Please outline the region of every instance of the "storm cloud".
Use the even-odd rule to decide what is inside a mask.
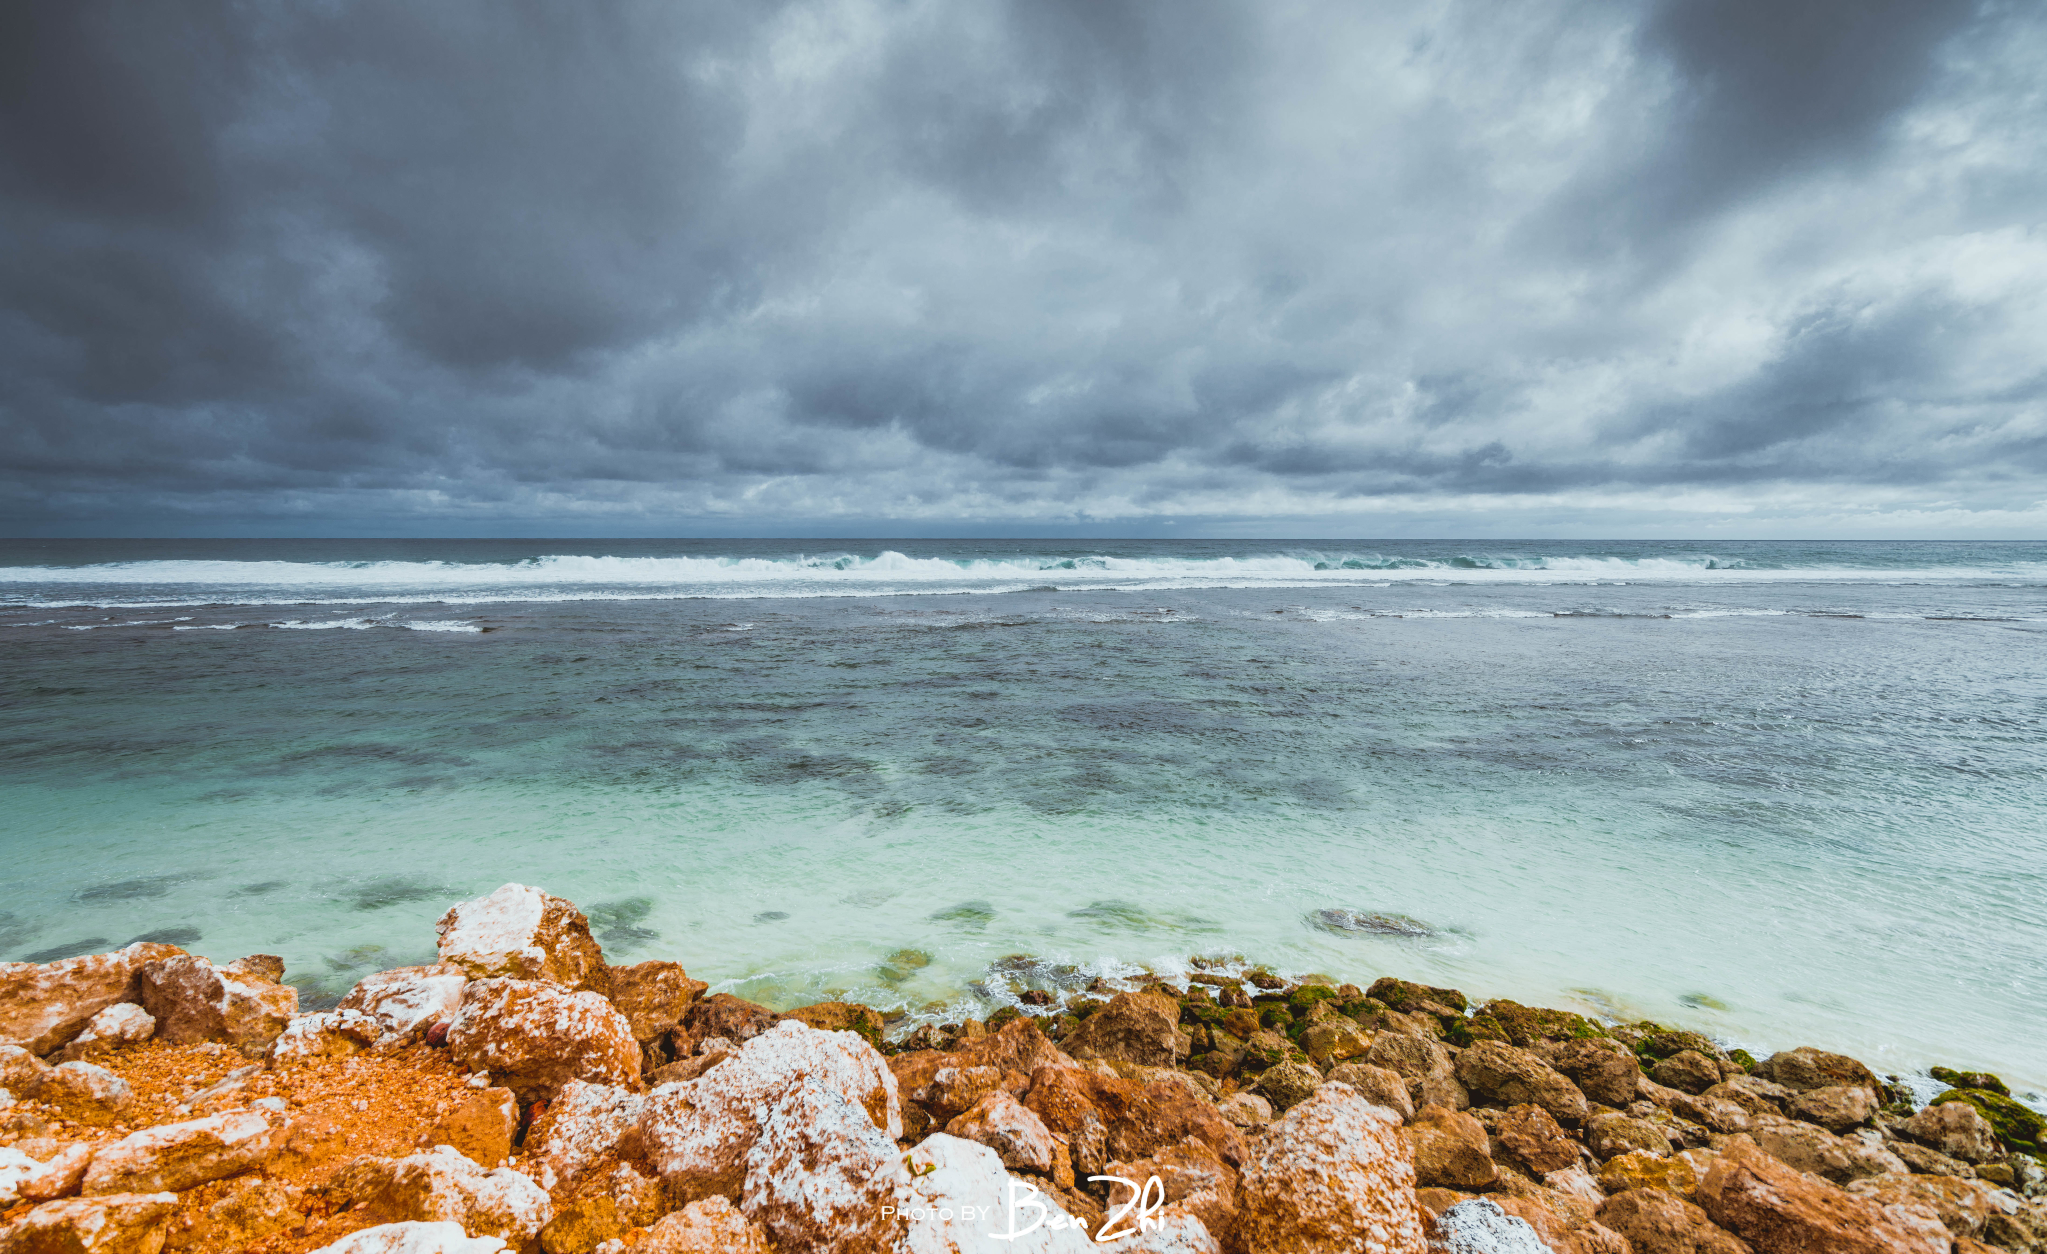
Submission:
[[[2047,15],[2035,4],[1949,0],[1766,0],[1406,5],[1019,3],[190,3],[25,3],[0,11],[0,530],[145,534],[181,530],[599,533],[1165,525],[1363,534],[1713,531],[2041,535],[2047,528]]]

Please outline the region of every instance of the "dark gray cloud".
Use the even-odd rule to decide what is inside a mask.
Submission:
[[[1081,519],[1371,520],[1602,520],[1611,531],[1729,518],[1888,530],[2047,530],[2047,138],[2047,16],[1999,0],[1458,4],[1412,13],[1334,5],[1024,3],[959,6],[876,0],[727,4],[351,3],[288,7],[191,2],[161,5],[25,3],[0,16],[0,519],[7,530],[197,527],[454,530],[773,528],[889,520],[1023,527]]]

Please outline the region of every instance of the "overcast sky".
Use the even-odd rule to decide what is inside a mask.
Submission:
[[[30,0],[0,12],[0,531],[15,534],[872,534],[1069,531],[1313,535],[2047,536],[2047,11],[2037,0],[1675,0],[1669,3],[919,3],[91,3]]]

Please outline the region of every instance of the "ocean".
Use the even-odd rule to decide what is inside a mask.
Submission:
[[[581,903],[614,962],[673,957],[718,987],[780,1007],[845,996],[923,1020],[986,1014],[1027,986],[1069,990],[1102,973],[1181,972],[1191,957],[1230,958],[1366,984],[1384,973],[1519,1001],[1685,1025],[1757,1051],[1814,1043],[1908,1076],[1936,1063],[1998,1071],[2037,1103],[2047,1069],[2047,544],[1495,541],[559,540],[1,541],[0,960],[43,960],[160,936],[217,959],[280,953],[309,1004],[327,1004],[367,970],[431,959],[434,920],[452,901],[517,879]]]

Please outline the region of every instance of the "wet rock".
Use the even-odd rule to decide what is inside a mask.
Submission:
[[[1502,1107],[1527,1103],[1539,1106],[1560,1122],[1573,1125],[1583,1121],[1589,1112],[1584,1093],[1570,1080],[1533,1053],[1496,1041],[1480,1041],[1461,1053],[1455,1063],[1457,1078],[1474,1097]]]
[[[1622,1107],[1635,1098],[1642,1075],[1637,1057],[1621,1042],[1606,1038],[1589,1038],[1564,1041],[1534,1047],[1532,1051],[1577,1084],[1587,1098],[1608,1106]]]
[[[207,1206],[189,1227],[173,1227],[165,1247],[168,1251],[202,1251],[241,1250],[260,1241],[303,1225],[307,1217],[299,1208],[301,1190],[268,1179],[252,1178],[235,1182],[224,1195]]]
[[[1267,1100],[1255,1093],[1241,1092],[1227,1098],[1218,1105],[1218,1112],[1226,1121],[1239,1128],[1260,1129],[1270,1123],[1274,1117],[1273,1108]],[[1401,1091],[1404,1100],[1405,1094],[1404,1087]]]
[[[1876,1076],[1862,1063],[1852,1058],[1808,1047],[1776,1053],[1756,1066],[1750,1074],[1798,1092],[1838,1085],[1861,1086],[1876,1092],[1882,1087]]]
[[[1458,1202],[1444,1210],[1436,1221],[1428,1249],[1434,1254],[1551,1254],[1551,1248],[1540,1240],[1535,1230],[1527,1222],[1504,1211],[1497,1203],[1486,1199],[1474,1198]]]
[[[17,1045],[38,1056],[54,1052],[80,1033],[94,1015],[114,1004],[136,1000],[132,995],[136,974],[151,963],[183,954],[176,946],[142,941],[111,953],[83,956],[45,963],[0,963],[0,1043]]]
[[[1908,1119],[1896,1129],[1904,1135],[1949,1157],[1976,1163],[1988,1163],[2004,1157],[1992,1127],[1972,1106],[1958,1101],[1927,1106]]]
[[[1243,1168],[1238,1191],[1237,1244],[1248,1254],[1295,1254],[1299,1251],[1373,1250],[1385,1254],[1423,1254],[1424,1242],[1420,1213],[1414,1197],[1414,1172],[1395,1116],[1342,1083],[1329,1083],[1276,1122]]]
[[[359,1231],[318,1250],[313,1254],[495,1254],[508,1248],[503,1240],[494,1236],[471,1237],[465,1234],[460,1224],[451,1222],[421,1222],[413,1221],[381,1225]]]
[[[1855,1196],[1769,1156],[1743,1137],[1727,1141],[1720,1157],[1698,1186],[1698,1202],[1711,1219],[1765,1254],[1947,1254],[1951,1243],[1947,1232],[1930,1209],[1882,1203]]]
[[[1492,1184],[1498,1175],[1485,1126],[1472,1116],[1441,1106],[1428,1106],[1419,1111],[1402,1133],[1411,1148],[1414,1175],[1419,1185],[1469,1191],[1481,1190]]]
[[[881,1014],[869,1007],[855,1003],[832,1001],[798,1008],[783,1014],[781,1018],[794,1020],[819,1030],[854,1032],[873,1045],[880,1046],[884,1024]]]
[[[176,1045],[226,1040],[252,1056],[261,1055],[283,1033],[297,1010],[298,989],[277,981],[282,972],[281,960],[261,954],[219,967],[202,957],[181,954],[144,965],[136,974],[134,999],[157,1021],[156,1038]]]
[[[1837,1136],[1811,1124],[1782,1121],[1754,1126],[1749,1136],[1765,1152],[1794,1167],[1838,1184],[1869,1176],[1906,1171],[1904,1163],[1882,1147],[1880,1138],[1874,1145],[1859,1138]]]
[[[266,1111],[217,1115],[144,1129],[96,1150],[82,1185],[85,1195],[181,1191],[212,1180],[233,1176],[263,1166],[284,1145],[283,1120]]]
[[[641,1053],[628,1022],[600,992],[571,990],[557,983],[501,978],[472,980],[464,989],[462,1005],[448,1031],[447,1044],[452,1059],[471,1071],[484,1071],[518,1093],[523,1100],[550,1095],[570,1079],[635,1087],[639,1084]]]
[[[607,993],[609,986],[608,969],[584,915],[573,903],[531,887],[509,882],[489,895],[454,905],[437,923],[439,962],[456,967],[473,979],[505,979],[548,982],[571,990]]]
[[[1590,1117],[1585,1126],[1586,1143],[1596,1157],[1602,1161],[1630,1151],[1640,1151],[1661,1155],[1669,1154],[1671,1147],[1670,1140],[1663,1128],[1654,1122],[1619,1112],[1609,1112]]]
[[[1952,1236],[1987,1239],[1993,1226],[2000,1217],[2018,1214],[2022,1206],[2016,1196],[1984,1181],[1942,1176],[1891,1174],[1857,1180],[1848,1186],[1847,1192],[1888,1205],[1903,1205],[1930,1208]]]
[[[1468,1093],[1457,1077],[1454,1065],[1446,1049],[1435,1040],[1394,1032],[1381,1032],[1363,1058],[1366,1063],[1395,1072],[1406,1081],[1414,1109],[1429,1105],[1440,1105],[1462,1110],[1471,1104]]]
[[[1691,1160],[1679,1155],[1666,1156],[1653,1151],[1631,1150],[1616,1155],[1604,1163],[1600,1170],[1599,1183],[1607,1193],[1616,1193],[1637,1188],[1654,1187],[1688,1198],[1695,1193],[1700,1175]]]
[[[351,1056],[375,1044],[384,1036],[384,1026],[374,1018],[357,1010],[335,1010],[295,1016],[272,1045],[269,1056],[274,1066],[284,1067],[320,1058]]]
[[[1007,1092],[997,1089],[984,1097],[969,1110],[951,1120],[944,1129],[948,1134],[985,1145],[996,1151],[1006,1167],[1048,1175],[1052,1173],[1057,1146],[1051,1133],[1040,1118]]]
[[[655,1041],[682,1023],[689,1009],[709,988],[706,982],[689,977],[681,963],[658,960],[611,968],[609,974],[609,996],[613,1003],[626,1018],[636,1039],[644,1046]]]
[[[499,1087],[470,1092],[440,1118],[422,1140],[421,1148],[431,1149],[445,1144],[470,1160],[489,1166],[504,1164],[511,1156],[519,1120],[516,1097],[510,1089]]]
[[[1415,1107],[1406,1081],[1395,1071],[1368,1063],[1343,1063],[1331,1068],[1327,1079],[1349,1084],[1373,1103],[1395,1111],[1404,1122],[1413,1117]]]
[[[1704,1034],[1647,1021],[1611,1028],[1611,1035],[1651,1062],[1664,1059],[1682,1051],[1691,1050],[1717,1060],[1726,1057],[1720,1047]]]
[[[1975,1109],[1991,1127],[2000,1144],[2009,1150],[2032,1154],[2047,1154],[2047,1117],[2007,1095],[1984,1089],[1954,1089],[1936,1096],[1930,1104],[1936,1106],[1964,1102]]]
[[[1546,1111],[1535,1105],[1521,1105],[1510,1109],[1500,1116],[1494,1134],[1498,1147],[1538,1176],[1574,1165],[1579,1161],[1579,1147]]]
[[[1527,1006],[1504,999],[1489,1002],[1479,1010],[1475,1017],[1490,1020],[1499,1026],[1509,1043],[1521,1048],[1536,1049],[1547,1043],[1587,1039],[1606,1039],[1606,1030],[1577,1012]]]
[[[89,1122],[106,1122],[129,1108],[132,1102],[132,1091],[128,1082],[97,1064],[72,1060],[51,1068],[41,1087],[39,1098]]]
[[[451,1023],[459,1011],[468,975],[460,968],[447,964],[395,968],[364,977],[338,1004],[336,1011],[361,1013],[379,1026],[380,1032],[374,1046],[386,1050],[413,1040],[434,1023]]]
[[[681,1210],[663,1216],[633,1249],[634,1254],[777,1254],[765,1230],[750,1220],[729,1200],[721,1195],[697,1200]]]
[[[732,995],[721,993],[695,999],[686,1010],[676,1040],[678,1056],[694,1054],[702,1041],[721,1037],[736,1044],[743,1044],[773,1027],[779,1016],[767,1008]]]
[[[1371,1048],[1372,1038],[1349,1019],[1339,1019],[1318,1023],[1304,1030],[1299,1038],[1301,1048],[1316,1065],[1325,1067],[1364,1055]]]
[[[1657,1083],[1695,1096],[1722,1081],[1719,1062],[1695,1050],[1682,1050],[1656,1063],[1648,1073]]]
[[[1323,1083],[1323,1076],[1314,1067],[1298,1062],[1285,1062],[1268,1069],[1260,1075],[1256,1088],[1271,1101],[1275,1109],[1283,1112],[1307,1098]]]
[[[1626,1238],[1633,1254],[1751,1254],[1747,1243],[1715,1224],[1701,1208],[1662,1188],[1646,1186],[1630,1189],[1607,1200],[1598,1210],[1599,1223]]]
[[[1832,1085],[1800,1092],[1788,1103],[1787,1112],[1794,1118],[1817,1124],[1835,1133],[1843,1132],[1866,1123],[1879,1107],[1875,1090],[1860,1086]]]
[[[1107,1005],[1087,1017],[1063,1042],[1065,1052],[1078,1059],[1097,1058],[1150,1066],[1171,1066],[1181,1052],[1177,1005],[1167,998],[1139,993],[1118,993]]]
[[[330,1188],[330,1194],[359,1206],[363,1214],[383,1222],[457,1222],[468,1234],[499,1237],[516,1248],[531,1242],[552,1217],[554,1207],[545,1190],[521,1173],[503,1168],[488,1170],[447,1146],[395,1160],[362,1160],[350,1165],[344,1182]]]
[[[528,1133],[527,1150],[543,1165],[542,1181],[569,1185],[638,1126],[649,1098],[620,1087],[573,1080],[566,1083]]]
[[[150,1194],[128,1193],[62,1199],[41,1204],[0,1229],[0,1254],[153,1254],[162,1247],[166,1228],[179,1200],[169,1191]]]

